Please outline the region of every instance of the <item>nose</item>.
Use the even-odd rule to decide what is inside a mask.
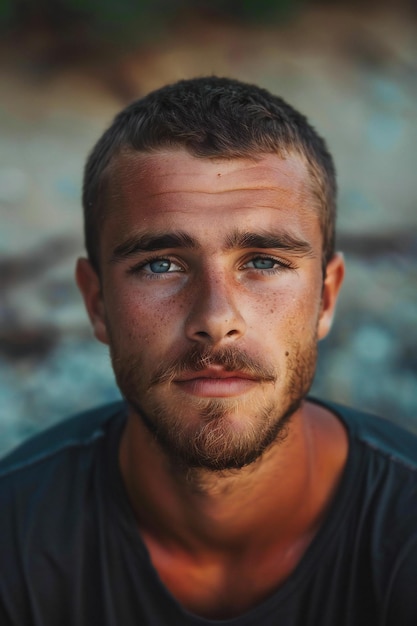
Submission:
[[[186,322],[186,337],[198,343],[213,345],[235,341],[244,335],[246,328],[245,320],[237,304],[236,289],[239,288],[221,276],[198,277],[194,280],[199,283],[194,286],[193,301]]]

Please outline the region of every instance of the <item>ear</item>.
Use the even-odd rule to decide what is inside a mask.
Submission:
[[[321,310],[318,327],[318,338],[322,339],[329,333],[332,323],[335,311],[338,296],[343,280],[345,272],[345,267],[343,255],[337,252],[332,258],[327,265],[323,288]]]
[[[106,319],[100,279],[90,262],[86,258],[81,258],[77,260],[76,271],[76,280],[84,300],[85,306],[89,316],[93,329],[95,337],[100,341],[106,344],[109,344],[108,337]]]

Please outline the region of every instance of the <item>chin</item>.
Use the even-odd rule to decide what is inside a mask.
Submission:
[[[180,411],[171,404],[162,403],[148,411],[136,403],[130,403],[138,417],[144,424],[163,452],[178,469],[198,468],[213,471],[237,470],[252,464],[262,457],[265,451],[272,446],[283,442],[287,436],[290,419],[300,402],[294,403],[282,414],[277,412],[275,405],[270,405],[255,411],[252,405],[249,411],[242,411],[242,402],[234,399],[217,398],[215,400],[200,402],[198,412],[194,406],[191,414],[190,409]]]

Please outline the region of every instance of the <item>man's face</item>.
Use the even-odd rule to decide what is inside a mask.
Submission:
[[[194,157],[181,149],[120,157],[111,175],[107,212],[101,236],[101,282],[86,261],[79,263],[78,278],[98,338],[109,345],[117,381],[130,406],[154,434],[167,454],[186,466],[223,469],[243,466],[257,459],[272,442],[280,439],[289,416],[296,411],[310,386],[315,370],[317,340],[328,332],[335,297],[322,282],[322,238],[304,164],[294,155],[284,160],[272,154],[250,159],[213,160]]]

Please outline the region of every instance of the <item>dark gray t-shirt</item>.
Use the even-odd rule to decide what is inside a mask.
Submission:
[[[206,626],[222,624],[230,626],[417,626],[417,438],[385,421],[329,403],[328,407],[339,416],[348,429],[350,442],[349,456],[340,486],[321,528],[293,573],[268,599],[240,617],[221,621],[202,619],[185,611],[161,583],[139,534],[122,482],[117,461],[118,443],[125,419],[123,404],[112,405],[77,416],[36,437],[0,462],[0,626]]]

